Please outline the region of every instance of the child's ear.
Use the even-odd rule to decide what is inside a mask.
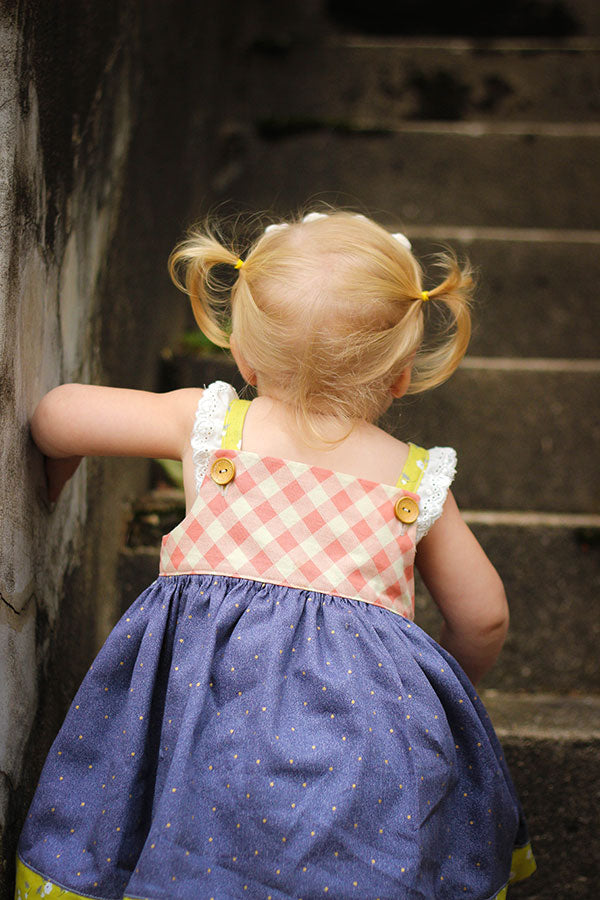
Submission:
[[[411,378],[412,366],[408,365],[401,373],[391,386],[390,391],[392,395],[395,399],[399,399],[405,394],[409,387]]]
[[[257,377],[256,373],[247,363],[239,349],[236,341],[233,335],[230,336],[230,349],[240,373],[247,383],[253,386],[257,386]]]

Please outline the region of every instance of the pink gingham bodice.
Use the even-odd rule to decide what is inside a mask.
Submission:
[[[212,461],[225,457],[233,461],[236,475],[226,486],[215,483],[208,470],[192,508],[181,524],[163,538],[159,573],[165,576],[212,573],[283,585],[383,606],[412,620],[414,613],[414,591],[413,572],[416,525],[406,526],[395,517],[394,504],[399,497],[409,495],[418,501],[418,494],[317,467],[237,450],[221,449],[214,451]]]
[[[192,439],[198,495],[186,518],[162,540],[160,575],[167,576],[213,573],[354,599],[385,607],[411,620],[414,616],[414,561],[417,542],[440,515],[455,469],[456,456],[452,448],[434,448],[427,452],[411,445],[412,465],[406,467],[396,486],[386,485],[319,467],[272,457],[264,457],[241,449],[243,420],[234,425],[229,419],[231,411],[241,405],[232,386],[219,381],[207,387],[198,406]],[[399,521],[394,512],[395,502],[402,496],[412,497],[419,505],[419,518],[409,526]],[[235,476],[229,484],[218,485],[209,473],[215,460],[225,457],[234,462]]]

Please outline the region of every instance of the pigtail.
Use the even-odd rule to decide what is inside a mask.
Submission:
[[[237,254],[224,246],[211,234],[192,230],[188,238],[175,247],[169,258],[168,267],[170,275],[176,287],[189,295],[195,319],[200,329],[211,342],[220,347],[229,347],[229,333],[223,324],[229,313],[231,286],[231,278],[220,278],[217,268],[224,265],[239,268],[241,263]]]
[[[336,212],[270,227],[252,242],[244,241],[244,260],[212,232],[195,230],[170,254],[169,271],[176,286],[189,295],[196,321],[202,332],[217,346],[229,347],[232,332],[240,354],[257,377],[262,391],[283,397],[295,414],[299,432],[310,445],[331,446],[338,444],[358,421],[375,421],[388,407],[398,379],[406,369],[412,368],[412,394],[436,387],[451,376],[466,352],[471,332],[469,305],[473,286],[470,270],[461,266],[451,252],[440,256],[438,263],[445,273],[439,286],[423,291],[423,273],[406,242],[368,219]],[[331,429],[331,418],[337,419],[337,428]]]
[[[409,393],[419,393],[440,385],[450,377],[459,365],[467,350],[471,334],[471,320],[470,307],[474,285],[471,267],[461,267],[454,253],[448,252],[438,256],[438,266],[445,271],[446,276],[440,285],[423,294],[414,302],[420,304],[426,313],[432,313],[437,306],[442,319],[442,327],[439,337],[430,341],[425,338],[424,349],[417,351]],[[428,343],[430,348],[426,349]]]

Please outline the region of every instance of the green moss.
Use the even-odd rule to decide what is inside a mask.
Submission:
[[[160,469],[163,476],[169,485],[182,489],[183,487],[183,471],[181,461],[166,459],[157,459],[155,462]]]
[[[185,331],[180,340],[180,350],[185,354],[194,354],[203,355],[227,352],[224,348],[219,347],[211,342],[199,329]]]

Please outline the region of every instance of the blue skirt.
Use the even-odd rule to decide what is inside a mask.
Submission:
[[[498,740],[476,691],[455,660],[415,624],[382,608],[357,601],[241,579],[207,575],[160,576],[120,620],[87,674],[49,755],[20,840],[18,887],[40,883],[48,896],[116,898],[211,898],[389,898],[436,900],[503,897],[508,880],[526,876],[535,868],[520,807]]]

